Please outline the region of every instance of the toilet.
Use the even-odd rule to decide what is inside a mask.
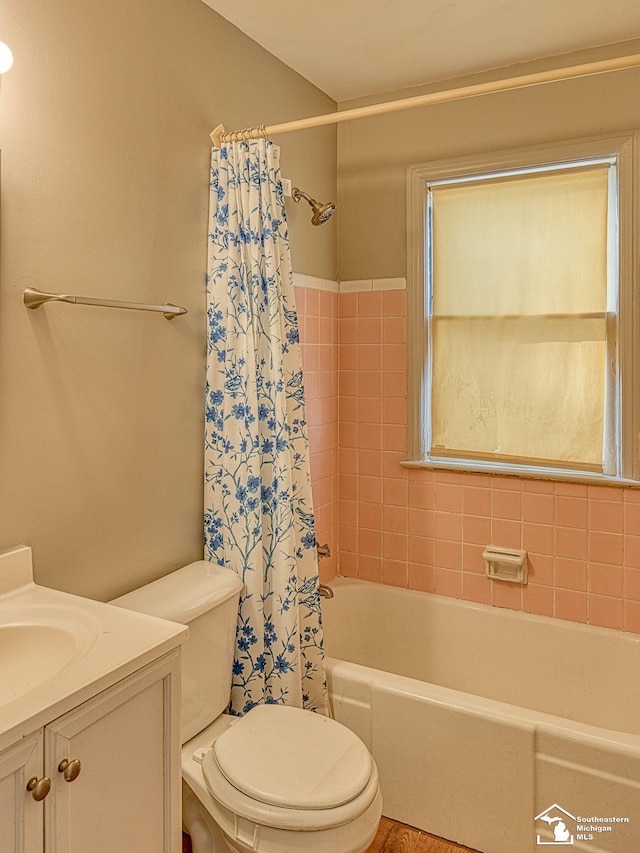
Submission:
[[[224,713],[229,703],[238,603],[242,582],[233,571],[201,560],[110,602],[114,605],[189,625],[189,638],[182,648],[182,727],[183,827],[190,834],[194,853],[363,853],[374,839],[383,810],[376,763],[361,740],[345,726],[321,714],[282,705],[258,705],[241,718]]]

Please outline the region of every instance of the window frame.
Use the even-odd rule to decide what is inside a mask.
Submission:
[[[412,165],[407,168],[407,316],[408,363],[407,456],[404,466],[449,469],[573,481],[640,485],[640,291],[640,277],[637,272],[640,217],[640,131],[630,131],[625,133],[479,154]],[[426,426],[427,420],[429,364],[427,294],[428,259],[427,254],[427,203],[430,183],[488,173],[574,163],[582,160],[616,157],[618,208],[618,334],[617,345],[619,433],[620,439],[619,468],[614,475],[569,469],[468,459],[429,459]]]

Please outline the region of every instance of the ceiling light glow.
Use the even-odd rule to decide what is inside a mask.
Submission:
[[[11,50],[4,42],[0,42],[0,74],[9,71],[13,64],[13,55]]]

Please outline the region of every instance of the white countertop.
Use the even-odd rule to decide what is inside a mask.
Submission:
[[[0,673],[0,749],[4,748],[165,654],[179,647],[189,636],[186,626],[36,585],[32,579],[31,549],[25,545],[0,553],[0,643],[3,643],[2,627],[12,629],[11,643],[20,643],[20,630],[27,636],[32,630],[31,645],[37,648],[38,632],[33,626],[43,625],[42,652],[24,651],[26,664],[19,678],[21,685],[17,694],[10,675]],[[46,648],[49,637],[64,639],[61,662],[56,663],[50,648]],[[11,646],[0,650],[0,661],[11,657]],[[33,686],[28,685],[33,670]]]

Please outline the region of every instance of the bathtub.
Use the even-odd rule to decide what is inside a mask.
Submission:
[[[640,636],[339,577],[331,582],[336,597],[322,601],[330,697],[334,717],[357,733],[370,749],[379,768],[385,815],[486,853],[539,853],[546,846],[567,846],[592,853],[640,853]]]

